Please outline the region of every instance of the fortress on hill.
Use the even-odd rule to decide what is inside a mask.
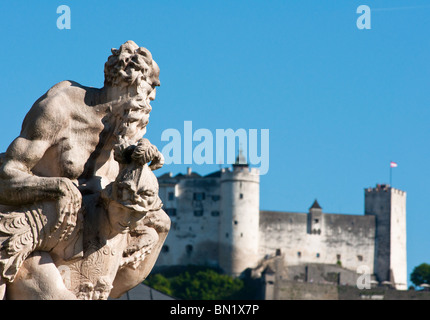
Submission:
[[[203,176],[188,170],[187,174],[179,174],[173,177],[170,172],[158,177],[160,188],[160,196],[164,204],[164,209],[170,217],[172,222],[171,229],[155,267],[193,264],[217,266],[230,275],[237,276],[248,270],[261,275],[267,275],[276,273],[285,279],[308,282],[316,281],[355,285],[361,271],[371,275],[372,283],[387,284],[399,290],[407,290],[406,241],[406,192],[384,185],[365,189],[365,213],[356,215],[325,213],[316,199],[307,211],[302,213],[266,211],[260,208],[259,197],[259,169],[249,168],[240,154],[231,169],[225,168],[213,173]]]

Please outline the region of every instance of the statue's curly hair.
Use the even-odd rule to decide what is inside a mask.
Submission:
[[[105,85],[118,86],[129,86],[135,84],[139,85],[142,80],[153,86],[159,86],[160,84],[158,77],[158,67],[156,63],[152,58],[150,51],[143,47],[139,47],[134,41],[130,40],[121,45],[119,49],[111,49],[112,54],[108,59],[104,66],[105,82],[104,80]]]

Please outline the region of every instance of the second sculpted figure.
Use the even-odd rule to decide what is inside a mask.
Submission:
[[[147,139],[143,139],[151,110],[150,101],[155,99],[156,87],[160,85],[158,67],[148,50],[138,46],[132,41],[127,41],[118,49],[112,49],[112,53],[105,65],[105,83],[102,89],[85,87],[71,81],[60,82],[37,100],[25,118],[20,135],[0,158],[0,299],[104,299],[118,297],[144,280],[155,263],[170,227],[170,220],[161,208],[157,180],[152,171],[163,166],[163,155]]]

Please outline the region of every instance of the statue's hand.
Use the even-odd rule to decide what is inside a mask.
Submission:
[[[164,157],[161,152],[157,150],[157,152],[153,158],[151,163],[149,166],[149,167],[152,171],[155,170],[160,169],[164,164]]]
[[[77,221],[78,213],[81,207],[82,201],[82,196],[76,185],[68,178],[57,178],[58,188],[58,194],[59,196],[57,204],[57,211],[58,215],[57,222],[54,229],[57,229],[63,225],[62,229],[63,231],[61,238],[64,236],[67,238],[73,231]]]
[[[149,168],[152,170],[160,169],[164,164],[164,158],[162,154],[155,145],[151,144],[148,139],[142,138],[138,143],[138,144],[134,150],[131,157],[136,161],[140,162],[142,165],[150,162]]]

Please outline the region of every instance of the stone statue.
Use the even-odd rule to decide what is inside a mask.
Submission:
[[[0,157],[0,299],[99,299],[116,298],[143,281],[152,270],[170,227],[170,220],[161,208],[162,204],[158,196],[158,183],[152,171],[161,167],[165,161],[157,148],[144,138],[151,108],[150,101],[155,99],[156,87],[160,85],[158,67],[148,50],[138,46],[132,41],[127,41],[118,49],[112,49],[112,53],[105,65],[105,83],[102,89],[86,87],[71,81],[61,81],[35,102],[23,121],[21,133]]]

